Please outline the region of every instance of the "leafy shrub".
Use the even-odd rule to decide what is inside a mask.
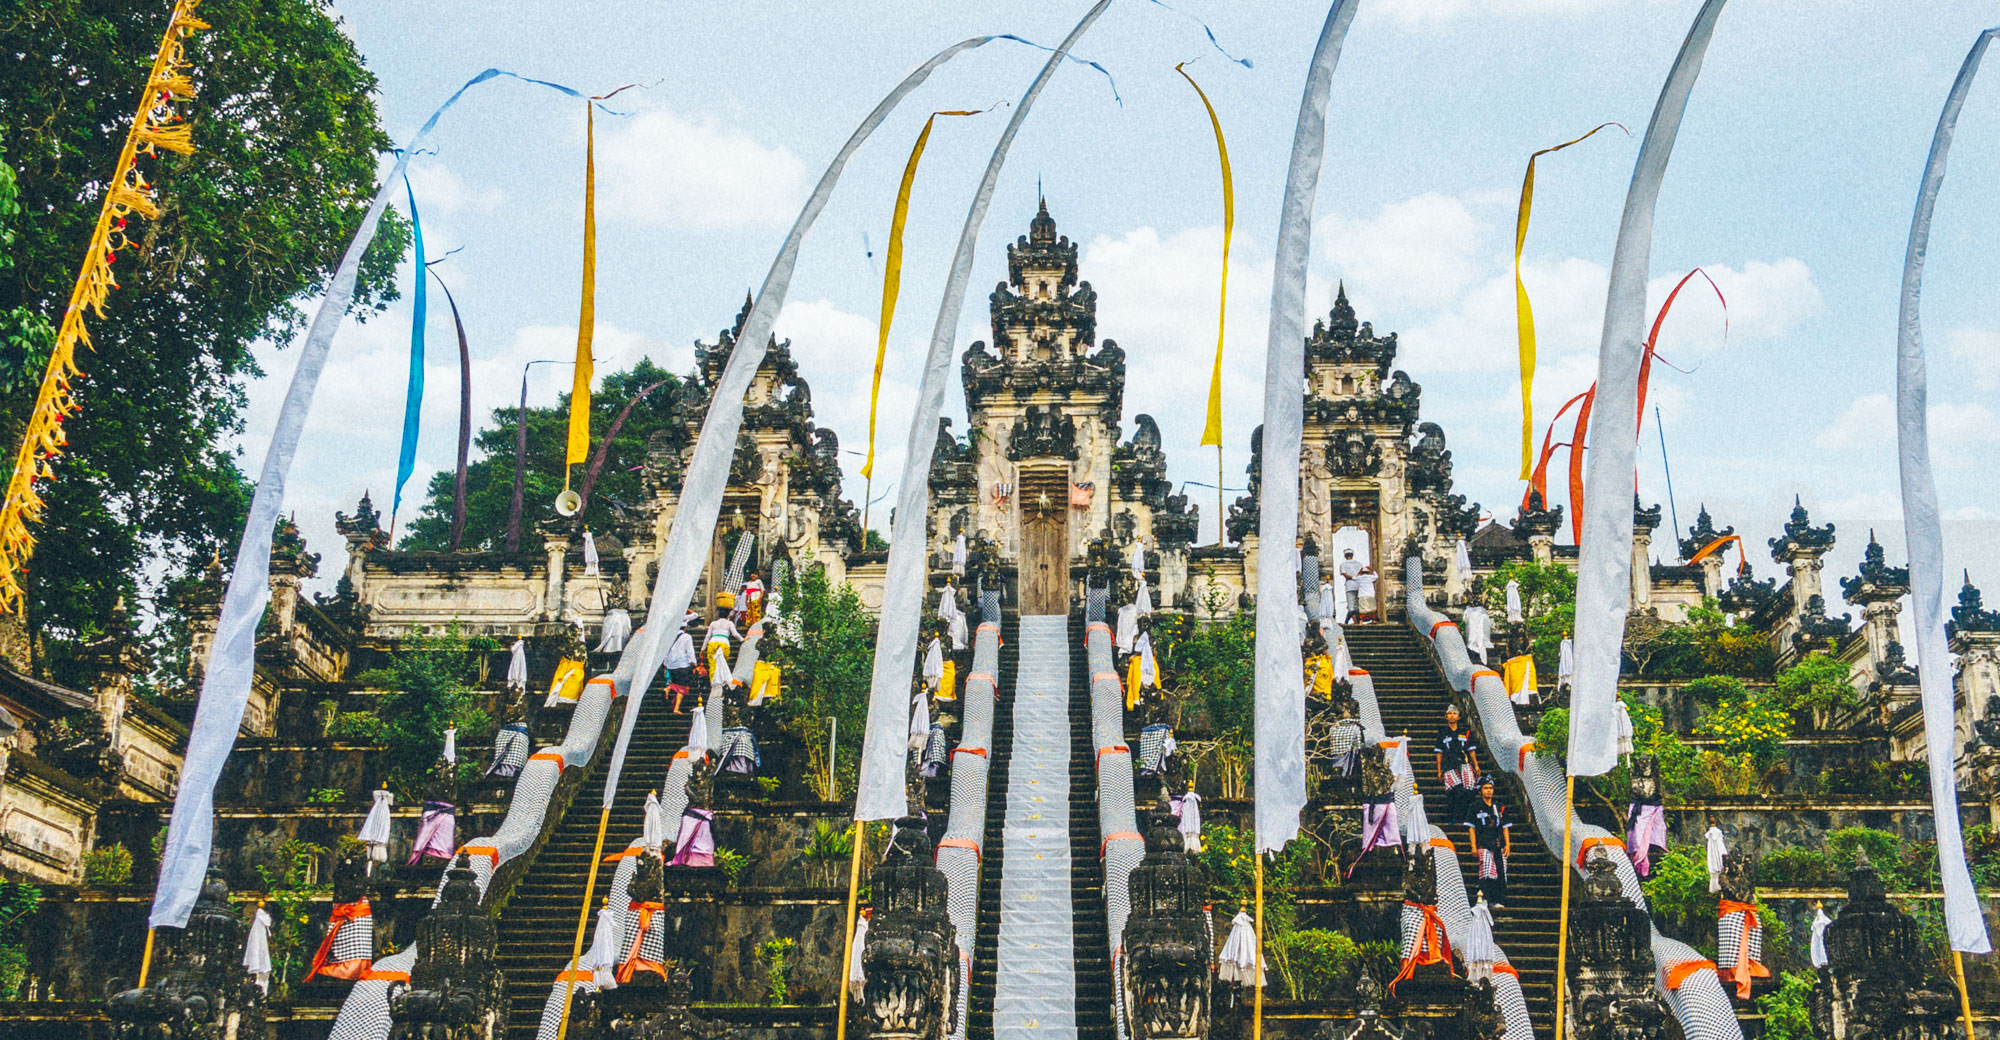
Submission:
[[[1926,763],[1918,761],[1887,762],[1874,761],[1852,765],[1835,766],[1824,771],[1820,777],[1822,793],[1832,795],[1850,795],[1885,798],[1927,795],[1928,776]]]
[[[852,792],[858,772],[862,738],[864,734],[873,657],[872,622],[852,586],[830,581],[822,564],[788,573],[783,582],[784,614],[783,641],[775,643],[768,633],[760,648],[764,656],[784,669],[784,695],[776,704],[781,726],[806,752],[809,780],[821,797],[829,797],[827,747],[828,718],[836,720],[834,773],[838,778],[838,790]]]
[[[1564,708],[1551,708],[1544,711],[1539,718],[1533,740],[1535,745],[1534,752],[1541,757],[1559,761],[1566,760],[1567,744],[1570,726],[1568,709]]]
[[[764,967],[766,987],[767,1002],[773,1006],[786,1004],[789,994],[789,981],[793,966],[790,961],[790,955],[796,946],[796,940],[789,937],[781,937],[758,944],[755,955],[758,963]]]
[[[741,853],[728,849],[718,849],[715,854],[716,865],[722,869],[726,882],[732,886],[736,884],[746,865],[746,859]]]
[[[1745,626],[1738,626],[1720,609],[1716,600],[1707,597],[1700,606],[1690,608],[1683,622],[1662,625],[1626,643],[1626,652],[1640,674],[1652,676],[1720,675],[1760,678],[1769,676],[1775,666],[1775,656],[1763,634]]]
[[[24,882],[0,880],[0,999],[16,999],[27,975],[28,959],[25,947],[27,925],[41,907],[42,893],[38,887]]]
[[[1767,700],[1750,695],[1722,701],[1696,726],[1695,735],[1716,739],[1719,750],[1726,754],[1748,754],[1759,768],[1770,768],[1783,758],[1785,741],[1790,738],[1793,720],[1788,712]]]
[[[1748,688],[1738,677],[1723,675],[1708,675],[1687,683],[1681,688],[1688,697],[1707,705],[1717,705],[1725,701],[1746,699],[1750,696]]]
[[[1849,710],[1856,706],[1857,694],[1851,682],[1849,666],[1821,652],[1812,652],[1776,677],[1775,699],[1789,711],[1798,712]]]
[[[1374,940],[1359,944],[1360,968],[1369,972],[1378,984],[1385,985],[1397,975],[1400,965],[1400,942],[1393,940]]]
[[[266,909],[273,921],[269,944],[273,970],[270,978],[271,996],[274,1000],[286,997],[293,980],[299,978],[311,956],[308,946],[312,939],[312,920],[310,913],[315,899],[331,891],[331,884],[318,879],[319,861],[330,852],[326,847],[294,839],[285,841],[277,847],[273,863],[258,863],[254,868],[265,886]]]
[[[1253,654],[1255,642],[1254,614],[1239,611],[1217,622],[1158,624],[1153,635],[1163,669],[1173,677],[1181,694],[1201,705],[1212,725],[1215,738],[1224,744],[1247,747],[1250,741],[1255,680]]]
[[[818,882],[829,885],[838,880],[841,871],[849,866],[854,852],[854,837],[852,828],[827,820],[815,821],[813,834],[803,850],[802,859],[807,866],[809,874]]]
[[[1206,825],[1202,836],[1204,848],[1197,856],[1210,878],[1215,906],[1247,905],[1254,897],[1254,839],[1251,832],[1225,825]],[[1265,917],[1267,935],[1284,932],[1292,926],[1295,910],[1294,891],[1308,880],[1314,858],[1310,843],[1303,839],[1294,839],[1276,856],[1267,859],[1264,871]]]
[[[1693,793],[1699,795],[1744,796],[1758,793],[1765,770],[1759,768],[1754,756],[1748,753],[1727,754],[1711,750],[1702,750],[1695,755]]]
[[[1656,919],[1679,933],[1676,937],[1691,943],[1704,936],[1712,937],[1713,921],[1718,903],[1717,896],[1709,891],[1705,848],[1679,845],[1671,848],[1654,860],[1652,875],[1641,884],[1646,900]]]
[[[1764,1015],[1763,1040],[1814,1040],[1816,1035],[1811,1026],[1809,1003],[1815,977],[1809,972],[1783,972],[1778,990],[1757,999],[1758,1010]]]
[[[1281,933],[1267,944],[1268,965],[1275,969],[1291,1000],[1326,1000],[1335,996],[1342,982],[1347,979],[1360,956],[1359,948],[1352,939],[1340,933],[1323,929],[1303,929]]]
[[[1787,847],[1778,849],[1763,857],[1759,865],[1759,880],[1761,884],[1777,887],[1825,887],[1840,884],[1840,871],[1832,856],[1823,850],[1800,847]]]
[[[121,844],[114,843],[83,854],[84,883],[94,886],[112,886],[123,885],[129,881],[134,867],[134,859],[131,851]]]
[[[344,789],[336,787],[314,788],[309,794],[307,801],[312,804],[338,804],[348,800],[348,794]]]
[[[384,786],[406,802],[421,799],[431,767],[439,760],[445,729],[456,726],[461,745],[492,732],[492,719],[472,702],[472,685],[482,661],[499,646],[487,637],[465,637],[456,625],[440,636],[416,636],[403,642],[392,652],[387,666],[360,674],[360,683],[385,690],[374,711],[372,727],[351,718],[356,712],[335,716],[334,728],[353,726],[357,732],[343,734],[376,740],[385,745]]]

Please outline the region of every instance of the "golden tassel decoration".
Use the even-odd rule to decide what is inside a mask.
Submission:
[[[185,154],[193,152],[191,129],[183,120],[178,104],[194,96],[183,41],[208,25],[192,13],[201,0],[177,0],[113,174],[81,268],[59,327],[0,512],[0,612],[20,612],[24,597],[20,576],[35,546],[27,525],[40,520],[44,504],[34,488],[35,481],[54,477],[51,461],[67,443],[61,423],[82,411],[71,392],[71,380],[82,373],[75,360],[76,347],[92,345],[83,320],[86,309],[104,318],[104,303],[117,283],[111,269],[120,251],[136,247],[127,234],[127,221],[132,215],[154,220],[159,214],[153,187],[136,166],[139,156],[157,157],[161,150]]]

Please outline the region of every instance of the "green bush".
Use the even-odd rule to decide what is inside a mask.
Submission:
[[[1657,920],[1680,933],[1677,937],[1692,944],[1698,936],[1711,935],[1719,897],[1709,891],[1705,848],[1679,845],[1669,849],[1653,861],[1653,873],[1642,884],[1647,903]]]
[[[1204,825],[1203,850],[1197,855],[1211,882],[1214,904],[1218,906],[1247,905],[1254,899],[1254,840],[1251,832],[1226,825]],[[1293,924],[1295,912],[1294,891],[1309,880],[1314,857],[1310,843],[1304,839],[1294,839],[1276,856],[1267,858],[1264,870],[1265,919],[1267,936],[1289,930]]]
[[[1842,879],[1840,870],[1833,857],[1823,850],[1800,847],[1779,848],[1762,858],[1759,865],[1759,880],[1761,884],[1774,887],[1824,887],[1838,885]]]
[[[1352,939],[1340,933],[1323,929],[1304,929],[1278,934],[1267,946],[1268,963],[1276,972],[1291,1000],[1326,1000],[1335,996],[1359,959],[1360,951]]]
[[[1815,1040],[1816,1034],[1812,1029],[1809,1010],[1810,997],[1814,984],[1814,976],[1808,972],[1783,972],[1778,990],[1757,999],[1758,1010],[1764,1015],[1763,1040]]]
[[[1767,700],[1751,696],[1741,696],[1722,701],[1695,728],[1696,735],[1716,740],[1720,751],[1728,755],[1748,754],[1760,769],[1767,769],[1783,760],[1785,741],[1790,738],[1793,722],[1792,716],[1782,708]]]
[[[830,581],[822,564],[788,573],[783,582],[784,640],[775,644],[769,635],[759,647],[765,658],[783,667],[784,694],[776,706],[782,728],[806,751],[808,779],[821,797],[829,797],[827,752],[828,718],[836,719],[834,772],[839,779],[838,790],[851,793],[858,775],[861,745],[865,731],[873,657],[872,622],[852,585]]]
[[[1763,634],[1746,626],[1738,626],[1720,609],[1716,600],[1707,597],[1700,606],[1689,608],[1685,621],[1657,626],[1642,636],[1627,640],[1626,653],[1642,676],[1722,675],[1758,678],[1768,677],[1775,666],[1775,656]]]
[[[1399,971],[1400,963],[1400,943],[1395,940],[1372,940],[1360,944],[1359,951],[1360,968],[1369,972],[1378,984],[1386,987]]]
[[[1568,710],[1564,708],[1551,708],[1544,711],[1539,718],[1533,738],[1535,755],[1557,762],[1566,761],[1567,743],[1570,727]]]
[[[331,891],[331,884],[318,878],[319,860],[330,852],[326,847],[294,839],[278,845],[273,864],[259,863],[254,868],[265,886],[266,909],[274,923],[268,939],[273,971],[270,978],[271,998],[277,1000],[286,996],[293,981],[299,977],[310,960],[313,925],[312,909],[315,900]]]
[[[117,842],[83,854],[84,879],[86,884],[99,887],[123,885],[129,881],[134,867],[134,858],[129,849]]]
[[[740,853],[730,849],[718,849],[715,854],[716,865],[721,868],[728,884],[734,887],[745,868],[747,862],[745,857]]]
[[[768,1004],[775,1006],[785,1004],[789,995],[789,981],[793,967],[789,956],[796,946],[796,940],[789,937],[781,937],[761,943],[756,949],[756,959],[764,968]]]
[[[1695,755],[1693,784],[1690,793],[1698,795],[1745,796],[1757,793],[1760,789],[1765,770],[1759,767],[1754,756],[1747,752],[1728,754],[1711,750],[1701,750]]]
[[[1849,666],[1821,652],[1806,654],[1799,662],[1777,675],[1774,698],[1791,712],[1809,712],[1816,709],[1833,711],[1853,709],[1857,702],[1857,693],[1850,679]]]
[[[28,959],[25,947],[27,925],[41,907],[42,895],[38,887],[23,882],[0,880],[0,999],[16,999],[27,975]]]
[[[362,673],[357,679],[363,684],[385,690],[368,724],[354,717],[364,713],[344,713],[335,717],[329,734],[373,740],[384,744],[384,786],[405,802],[419,801],[428,786],[428,774],[440,757],[445,729],[456,726],[460,745],[468,746],[492,732],[492,719],[473,703],[472,686],[483,658],[498,648],[496,641],[483,637],[467,638],[455,624],[441,636],[416,636],[403,641],[391,654],[387,666]]]
[[[1527,636],[1538,674],[1553,680],[1558,663],[1560,643],[1574,628],[1576,577],[1574,570],[1560,564],[1519,561],[1504,564],[1485,580],[1484,586],[1488,609],[1497,618],[1505,619],[1505,587],[1510,579],[1519,582]]]
[[[1708,675],[1686,683],[1682,688],[1684,694],[1700,703],[1713,706],[1726,701],[1747,699],[1750,695],[1748,688],[1738,677],[1724,675]]]

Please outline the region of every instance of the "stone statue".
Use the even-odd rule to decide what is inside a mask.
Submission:
[[[1454,1036],[1461,1040],[1506,1040],[1507,1022],[1498,1005],[1496,992],[1491,979],[1482,979],[1468,986],[1456,1020],[1453,1024]]]
[[[1566,1020],[1566,1040],[1639,1040],[1676,1035],[1679,1026],[1655,990],[1655,961],[1652,952],[1649,914],[1626,899],[1614,860],[1596,855],[1588,860],[1580,899],[1572,902],[1569,941],[1575,959],[1566,981],[1569,1003],[1577,1011]]]
[[[1919,923],[1889,902],[1879,872],[1862,854],[1850,874],[1847,902],[1824,934],[1828,964],[1817,969],[1810,1010],[1815,1036],[1838,1040],[1945,1040],[1957,1036],[1958,1004],[1954,988],[1931,969],[1934,959],[1919,935]]]
[[[1187,857],[1175,816],[1157,809],[1146,816],[1146,855],[1130,876],[1132,907],[1123,935],[1125,955],[1120,964],[1119,987],[1131,1035],[1139,1040],[1196,1040],[1209,1034],[1211,975],[1208,966],[1210,943],[1208,913],[1209,886],[1200,866]]]
[[[219,1040],[262,1035],[264,1027],[263,995],[241,963],[247,928],[237,909],[228,903],[228,889],[218,873],[210,871],[184,929],[160,929],[148,986],[119,992],[106,1001],[112,1036],[119,1040]]]
[[[579,991],[572,1011],[570,1036],[585,1040],[718,1040],[731,1034],[723,1025],[694,1014],[688,1009],[692,999],[692,970],[684,960],[675,966],[662,986],[645,991],[644,1011],[635,1010],[631,1001],[623,998],[624,988],[586,993]]]
[[[1385,1019],[1383,1012],[1383,988],[1367,969],[1358,971],[1354,1000],[1355,1015],[1352,1021],[1323,1021],[1315,1034],[1315,1040],[1431,1040],[1431,1028],[1424,1019]]]
[[[948,881],[933,863],[932,843],[920,818],[906,817],[898,821],[884,861],[871,874],[874,909],[864,949],[859,951],[866,980],[859,1002],[866,1036],[886,1040],[928,1040],[949,1034],[955,1029],[960,977],[956,930],[948,915]]]
[[[416,943],[421,955],[411,972],[410,988],[394,994],[390,1003],[393,1040],[497,1040],[505,1034],[508,1005],[504,978],[494,961],[497,941],[496,926],[480,905],[480,892],[466,854],[459,854],[448,871],[436,908],[417,925]]]

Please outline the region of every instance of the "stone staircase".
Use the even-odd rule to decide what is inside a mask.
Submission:
[[[498,921],[498,964],[505,973],[510,1007],[507,1029],[509,1040],[532,1040],[557,973],[568,963],[593,851],[610,754],[607,748],[575,794],[573,801],[515,888]],[[657,689],[647,695],[635,727],[606,834],[605,855],[622,850],[642,832],[645,793],[664,778],[675,754],[686,744],[691,716],[671,713],[672,699]],[[601,904],[611,882],[612,865],[603,865],[594,899]],[[608,740],[625,705],[616,701]]]
[[[1082,1040],[1115,1040],[1114,988],[1108,930],[1098,805],[1089,672],[1083,619],[1080,614],[1072,619],[1070,637],[1070,689],[1069,716],[1071,743],[1069,833],[1071,856],[1077,1036]]]
[[[1442,813],[1447,800],[1429,749],[1451,698],[1449,687],[1431,659],[1422,637],[1402,624],[1389,623],[1344,628],[1355,666],[1369,672],[1386,734],[1412,737],[1411,764],[1432,823],[1444,829],[1459,848],[1466,871],[1468,894],[1473,894],[1475,878],[1467,828],[1445,825]],[[1493,772],[1501,788],[1496,799],[1506,806],[1513,821],[1508,903],[1494,912],[1496,940],[1520,974],[1524,995],[1538,1036],[1552,1032],[1556,952],[1560,910],[1560,878],[1556,858],[1539,837],[1518,782],[1481,754],[1481,770]]]
[[[993,1036],[993,1013],[998,958],[997,945],[1001,905],[1000,886],[1005,853],[1004,824],[1013,731],[1013,696],[1019,663],[1018,614],[1010,610],[1003,615],[999,673],[996,677],[995,707],[990,745],[985,830],[982,840],[977,933],[974,942],[967,1030],[968,1040],[990,1040]]]

